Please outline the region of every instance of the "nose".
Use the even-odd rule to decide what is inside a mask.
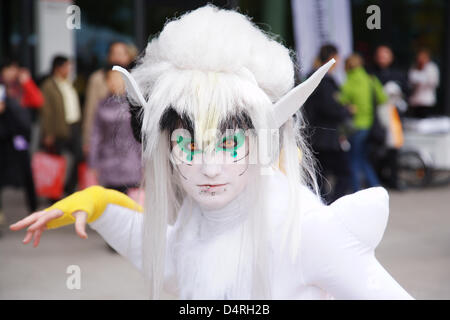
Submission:
[[[202,160],[201,173],[206,176],[210,178],[213,178],[221,174],[222,170],[222,165],[215,158],[215,152],[205,152],[204,151]]]

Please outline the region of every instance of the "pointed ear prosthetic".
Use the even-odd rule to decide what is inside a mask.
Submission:
[[[112,70],[120,72],[126,84],[127,90],[130,96],[130,98],[135,101],[129,102],[129,111],[131,116],[130,120],[134,138],[140,143],[142,143],[141,129],[142,127],[141,108],[147,103],[144,98],[135,80],[129,72],[125,69],[119,66],[114,66]],[[140,104],[136,107],[132,102]]]
[[[138,102],[143,108],[147,103],[147,102],[144,98],[141,91],[140,90],[138,85],[135,80],[129,72],[125,69],[119,66],[113,66],[112,70],[120,72],[126,84],[127,90],[131,97],[135,102]]]
[[[274,106],[274,110],[275,122],[273,125],[273,129],[277,129],[279,128],[294,115],[316,88],[322,79],[331,67],[335,62],[335,59],[331,59],[306,80],[299,85],[294,88],[276,102]]]

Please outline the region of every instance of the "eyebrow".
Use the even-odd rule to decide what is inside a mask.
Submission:
[[[160,131],[168,130],[170,136],[174,130],[178,128],[182,128],[188,130],[193,137],[194,135],[194,128],[193,123],[190,116],[186,113],[180,114],[173,108],[171,107],[166,110],[161,118],[159,123]]]
[[[176,129],[181,128],[188,130],[192,137],[194,134],[194,125],[191,117],[186,113],[181,114],[176,111],[173,107],[169,107],[164,113],[159,123],[160,129],[162,131],[167,130],[170,136]],[[218,128],[219,132],[223,135],[228,130],[244,129],[242,130],[254,129],[254,126],[252,122],[250,117],[246,111],[241,111],[232,115],[228,115],[225,119],[220,122]]]
[[[249,116],[244,110],[233,115],[229,115],[227,118],[220,122],[219,126],[219,130],[222,134],[226,132],[227,128],[229,130],[241,129],[245,130],[252,129],[254,128],[253,124]]]

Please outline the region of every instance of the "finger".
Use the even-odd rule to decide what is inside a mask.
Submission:
[[[40,216],[40,213],[43,211],[38,211],[19,221],[11,225],[10,224],[10,229],[14,231],[16,231],[28,226],[29,225],[35,222]]]
[[[61,216],[63,213],[60,209],[55,209],[47,212],[44,212],[37,221],[28,228],[29,231],[35,231],[45,226],[47,222],[48,222]]]
[[[43,230],[44,229],[39,229],[34,232],[34,240],[33,247],[35,247],[36,248],[39,244],[40,240]]]
[[[86,227],[86,222],[87,216],[86,212],[80,211],[78,211],[73,214],[75,217],[76,218],[75,227],[76,232],[80,238],[87,239],[88,237],[85,229]]]
[[[22,244],[26,244],[30,242],[32,238],[33,234],[33,232],[32,231],[28,231],[25,237],[22,242],[24,243]]]

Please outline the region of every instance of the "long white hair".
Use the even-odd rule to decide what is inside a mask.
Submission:
[[[170,152],[169,133],[161,128],[161,119],[171,107],[179,114],[188,116],[194,126],[195,136],[200,136],[209,129],[217,129],[226,118],[246,112],[256,130],[269,128],[273,118],[272,105],[294,86],[294,64],[289,50],[256,27],[249,18],[235,11],[219,9],[212,5],[207,5],[184,15],[167,23],[159,35],[151,40],[132,73],[147,102],[141,109],[142,125],[142,150],[145,172],[145,187],[143,257],[144,270],[150,281],[150,298],[159,299],[163,284],[167,225],[188,217],[176,216],[186,195],[178,183],[169,159]],[[317,191],[311,156],[301,136],[301,117],[299,113],[296,118],[285,123],[280,129],[279,144],[270,155],[271,164],[275,164],[281,149],[283,150],[284,167],[291,193],[289,207],[285,219],[286,233],[285,243],[294,258],[299,250],[301,209],[300,188],[301,184],[309,184]],[[270,269],[266,202],[269,196],[264,176],[259,176],[260,181],[252,184],[252,195],[260,198],[249,212],[242,245],[251,248],[252,255],[242,259],[249,259],[253,270],[250,277],[241,272],[235,281],[241,282],[248,278],[253,289],[250,296],[235,296],[229,298],[271,298]],[[299,158],[299,148],[301,152],[301,162]]]

